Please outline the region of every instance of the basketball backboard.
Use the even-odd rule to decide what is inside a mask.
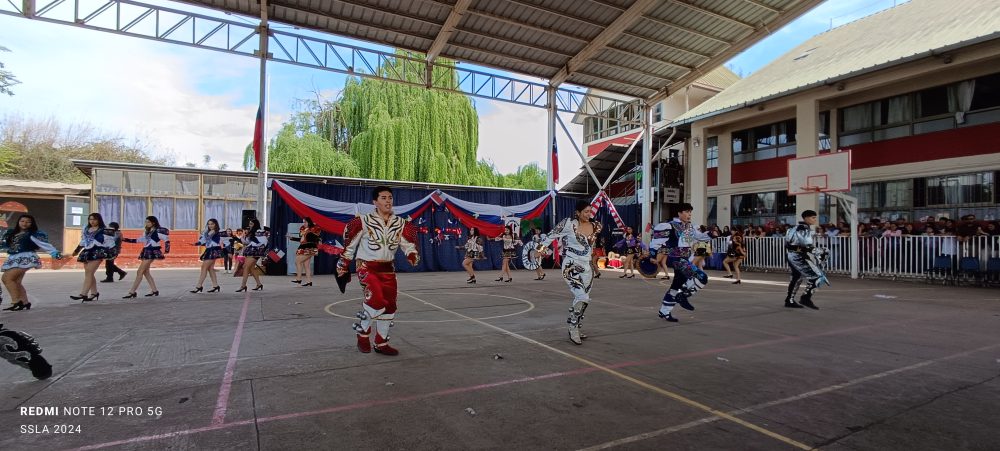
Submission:
[[[851,190],[851,157],[850,150],[808,157],[796,158],[788,160],[788,180],[787,191],[789,195],[806,194],[824,192],[845,192]]]

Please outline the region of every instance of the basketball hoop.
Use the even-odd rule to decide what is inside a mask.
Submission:
[[[822,192],[823,188],[819,186],[806,186],[804,187],[799,187],[801,191],[805,192],[809,192],[818,193]]]

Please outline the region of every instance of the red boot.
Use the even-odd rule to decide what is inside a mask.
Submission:
[[[381,337],[380,335],[376,334],[375,338],[375,342],[374,351],[377,353],[386,355],[390,356],[394,356],[399,354],[398,350],[392,347],[388,344],[388,340]]]
[[[362,353],[370,353],[372,350],[372,348],[368,334],[357,334],[357,346],[358,350]]]

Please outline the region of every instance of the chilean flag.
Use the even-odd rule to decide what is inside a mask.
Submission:
[[[556,184],[559,182],[559,177],[558,154],[556,140],[554,137],[551,153],[552,173],[553,179],[553,183]]]
[[[256,118],[253,139],[253,144],[255,167],[258,169],[262,167],[262,156],[263,134],[263,116],[262,108],[259,106]]]

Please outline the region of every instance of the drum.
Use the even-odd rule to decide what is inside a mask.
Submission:
[[[658,273],[658,268],[655,260],[649,257],[645,257],[640,260],[639,265],[639,271],[643,277],[650,278],[655,278]]]
[[[521,262],[524,268],[530,270],[534,270],[538,268],[541,262],[542,254],[538,250],[538,248],[530,246],[522,246],[521,257]]]

